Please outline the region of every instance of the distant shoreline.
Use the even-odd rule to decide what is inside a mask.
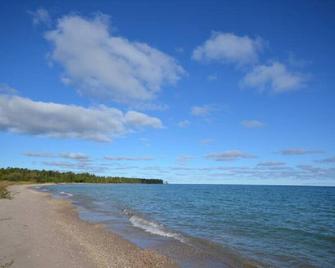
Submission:
[[[8,188],[14,199],[0,199],[0,265],[11,265],[8,267],[84,267],[176,267],[172,260],[151,250],[143,250],[114,233],[110,232],[102,224],[93,224],[80,220],[77,211],[69,201],[53,199],[48,193],[42,193],[30,188],[39,184],[31,185],[13,185]]]
[[[10,167],[5,168],[0,168],[0,181],[20,182],[41,183],[130,183],[153,184],[162,184],[165,182],[161,179],[134,178],[119,176],[98,176],[93,174],[87,173],[62,172],[51,170],[35,170],[24,168]]]

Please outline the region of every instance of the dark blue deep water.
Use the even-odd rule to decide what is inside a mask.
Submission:
[[[76,185],[58,185],[41,188],[50,191],[55,195],[70,199],[77,206],[82,218],[94,222],[101,222],[127,239],[143,247],[155,249],[176,259],[182,267],[211,267],[255,265],[269,267],[335,267],[335,187],[259,186],[223,185],[176,185],[78,184]]]

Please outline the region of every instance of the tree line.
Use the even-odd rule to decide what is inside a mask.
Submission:
[[[48,170],[34,170],[23,168],[0,168],[0,181],[24,182],[45,183],[130,183],[153,184],[163,184],[163,180],[159,179],[151,179],[135,178],[121,177],[101,176],[97,176],[93,174],[86,173],[63,172]]]

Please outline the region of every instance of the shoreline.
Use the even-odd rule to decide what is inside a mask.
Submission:
[[[10,200],[0,199],[0,266],[15,267],[106,267],[178,267],[171,259],[152,250],[142,249],[109,230],[103,224],[94,224],[81,220],[75,208],[69,201],[54,199],[50,194],[39,192],[29,187],[39,184],[32,184],[28,185],[13,185],[8,188],[14,198]]]
[[[120,211],[113,211],[113,217],[115,222],[119,222],[115,225],[110,223],[99,213],[104,213],[98,209],[98,215],[94,215],[95,213],[94,209],[82,199],[80,201],[73,199],[73,194],[76,196],[78,193],[72,193],[70,189],[59,189],[54,192],[47,190],[46,193],[50,193],[52,198],[66,200],[75,207],[81,220],[94,224],[102,224],[108,230],[135,245],[143,249],[154,251],[162,256],[166,256],[182,267],[246,267],[250,268],[255,267],[264,267],[261,263],[251,259],[247,259],[238,252],[225,246],[203,238],[191,236],[187,234],[174,230],[167,229],[164,225],[163,230],[155,226],[160,224],[153,219],[147,218],[143,215],[130,210],[125,218],[123,216],[124,210],[119,216]],[[90,186],[83,182],[82,185]],[[111,211],[109,207],[108,214]],[[100,218],[102,216],[104,220]],[[115,217],[121,217],[117,219]]]

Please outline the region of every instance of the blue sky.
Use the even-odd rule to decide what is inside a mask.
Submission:
[[[172,183],[295,184],[302,185],[335,185],[335,131],[334,78],[335,4],[331,1],[230,1],[170,1],[166,3],[155,1],[70,1],[12,1],[0,4],[0,131],[0,167],[14,166],[95,173],[101,175],[113,175],[160,178]]]

